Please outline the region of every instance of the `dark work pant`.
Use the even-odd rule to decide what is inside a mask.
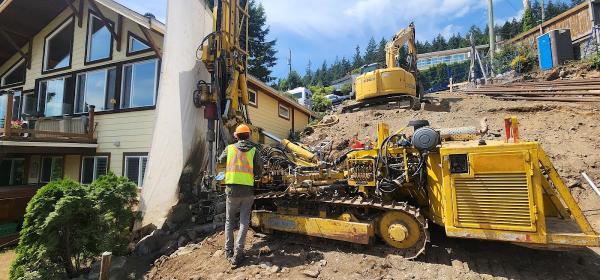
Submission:
[[[254,200],[254,196],[240,197],[235,197],[227,196],[226,203],[226,212],[225,233],[226,237],[225,246],[225,250],[233,250],[234,231],[235,223],[237,223],[237,215],[239,212],[239,230],[235,244],[235,252],[239,254],[244,252],[244,247],[247,231],[249,226],[251,211]]]

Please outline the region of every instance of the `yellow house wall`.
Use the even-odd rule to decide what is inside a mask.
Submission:
[[[294,128],[296,132],[301,131],[308,125],[309,121],[309,116],[306,114],[297,110],[295,110],[294,117]]]
[[[72,179],[76,181],[80,181],[80,172],[81,156],[79,155],[66,155],[64,159],[64,177]]]
[[[248,106],[249,117],[253,124],[261,128],[270,133],[274,134],[278,137],[287,139],[292,128],[292,105],[279,100],[259,89],[253,88],[251,90],[257,92],[257,106]],[[294,125],[293,127],[295,131],[301,131],[308,124],[309,116],[305,113],[297,109],[294,109]],[[290,116],[289,120],[279,116],[279,103],[286,105],[290,110]],[[267,143],[273,143],[267,139],[265,139]]]
[[[22,89],[27,90],[34,89],[36,80],[41,78],[66,74],[71,72],[85,69],[154,55],[154,52],[147,52],[142,54],[126,56],[128,31],[136,35],[141,38],[145,38],[138,25],[127,18],[123,17],[123,33],[121,39],[121,51],[117,52],[117,44],[113,39],[113,51],[112,60],[88,65],[84,65],[86,49],[86,41],[89,13],[87,0],[84,5],[83,21],[81,29],[77,24],[77,19],[68,7],[54,19],[33,38],[32,59],[31,68],[26,71],[26,82]],[[47,74],[42,74],[44,46],[45,37],[52,32],[65,21],[68,17],[72,17],[75,22],[71,69],[64,70]],[[0,67],[0,75],[2,75],[12,66],[21,59],[21,55],[17,53]],[[118,14],[99,4],[97,4],[103,15],[116,24],[118,21]],[[158,47],[162,49],[162,35],[152,31],[150,31]],[[28,50],[27,46],[23,46],[22,50],[26,53]],[[74,5],[78,7],[77,0]]]
[[[100,115],[97,116],[98,124],[96,128],[98,146],[97,153],[110,153],[110,170],[119,175],[123,175],[123,153],[145,153],[149,152],[152,141],[152,134],[154,126],[154,110]]]

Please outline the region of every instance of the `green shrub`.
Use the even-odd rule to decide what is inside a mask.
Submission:
[[[332,107],[332,103],[331,100],[327,99],[322,93],[313,93],[311,98],[312,104],[312,110],[318,112],[324,112],[328,110]]]
[[[596,70],[600,70],[600,52],[596,52],[595,55],[592,56],[590,60],[590,66],[591,68]]]
[[[134,218],[131,208],[136,199],[136,186],[123,177],[117,177],[113,173],[100,178],[89,185],[81,185],[73,180],[67,179],[52,182],[41,188],[28,204],[20,239],[16,251],[17,256],[11,267],[10,274],[10,279],[63,279],[77,276],[81,272],[81,268],[104,251],[111,251],[119,253],[125,252],[130,236],[129,228]]]
[[[537,57],[534,53],[532,49],[528,47],[521,46],[517,48],[518,53],[511,62],[512,69],[519,73],[526,73],[530,72],[536,68],[537,62]]]

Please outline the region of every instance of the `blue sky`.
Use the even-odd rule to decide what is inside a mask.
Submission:
[[[292,67],[303,74],[310,58],[314,69],[321,66],[324,59],[330,63],[335,60],[336,55],[351,57],[358,43],[363,51],[372,35],[378,42],[383,36],[387,39],[401,28],[407,26],[409,22],[415,21],[418,40],[430,40],[438,34],[446,36],[459,32],[464,34],[472,24],[483,28],[487,23],[487,0],[282,0],[258,0],[264,4],[268,23],[271,29],[270,38],[277,39],[278,65],[273,69],[275,77],[286,77],[288,70],[287,59],[290,48],[292,52]],[[521,15],[523,8],[523,0],[494,0],[494,17],[497,24]],[[116,0],[140,13],[151,12],[159,19],[164,21],[166,12],[166,0]]]

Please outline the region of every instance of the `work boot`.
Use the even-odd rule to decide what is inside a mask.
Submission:
[[[225,256],[227,260],[228,258],[228,260],[232,258],[233,258],[233,256],[234,254],[232,249],[226,249],[225,252]]]
[[[230,259],[230,263],[233,268],[235,268],[241,265],[243,261],[244,257],[243,254],[235,253],[233,257]]]

